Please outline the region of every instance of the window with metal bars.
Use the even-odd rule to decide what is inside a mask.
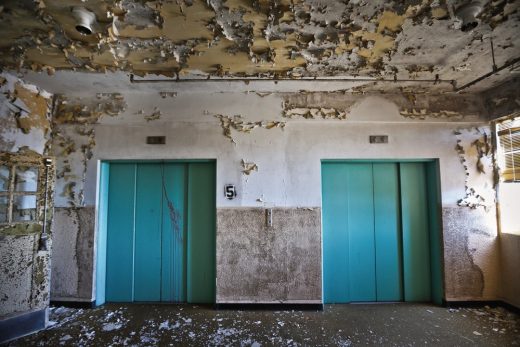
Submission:
[[[497,153],[500,170],[501,181],[506,182],[520,182],[520,114],[518,116],[497,123],[496,126],[498,141],[498,149]]]

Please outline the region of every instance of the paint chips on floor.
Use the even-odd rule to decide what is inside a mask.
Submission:
[[[250,311],[214,310],[209,307],[186,305],[109,304],[99,308],[89,309],[51,308],[50,319],[53,323],[45,330],[10,343],[9,346],[220,346],[338,346],[377,345],[394,346],[427,344],[432,345],[493,346],[520,345],[520,316],[503,308],[444,308],[426,304],[326,305],[324,311],[272,311],[254,310]]]

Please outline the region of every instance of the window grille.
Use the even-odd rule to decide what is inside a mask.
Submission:
[[[0,224],[11,223],[17,223],[22,222],[24,223],[37,221],[39,177],[38,176],[38,168],[33,166],[17,165],[10,165],[2,164],[0,167]]]
[[[500,170],[501,181],[506,182],[520,182],[520,114],[517,116],[497,123],[496,127],[499,147],[497,152],[498,156],[498,163]]]

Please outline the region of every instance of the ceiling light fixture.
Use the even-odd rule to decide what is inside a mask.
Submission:
[[[96,17],[94,13],[90,11],[83,7],[72,7],[72,13],[75,19],[76,19],[76,23],[75,27],[77,31],[83,35],[90,35],[94,32],[93,28],[96,22]]]

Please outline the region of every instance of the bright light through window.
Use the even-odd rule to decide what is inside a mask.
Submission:
[[[497,153],[497,159],[500,171],[500,181],[498,199],[500,206],[500,215],[501,231],[505,233],[520,234],[520,115],[514,117],[496,124],[498,144]]]

